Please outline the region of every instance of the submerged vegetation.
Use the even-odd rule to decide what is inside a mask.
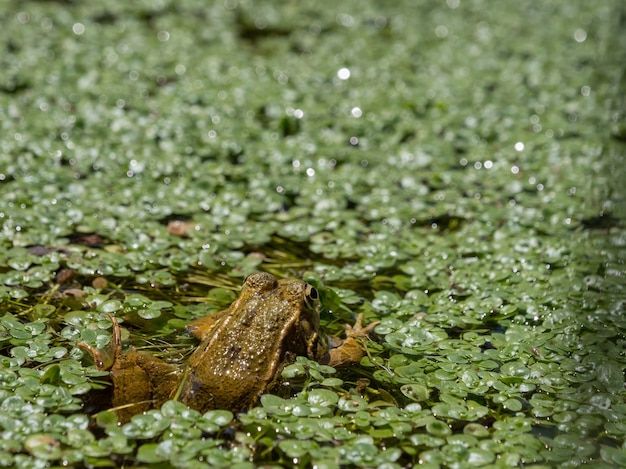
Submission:
[[[523,3],[449,0],[445,2],[300,2],[233,1],[72,2],[2,2],[0,83],[0,467],[252,467],[256,465],[399,467],[623,467],[626,463],[626,320],[624,171],[625,103],[623,6],[617,0]],[[102,348],[111,340],[111,314],[121,321],[127,341],[173,363],[183,363],[196,342],[181,332],[188,321],[227,308],[246,274],[259,270],[307,280],[321,291],[323,329],[336,334],[360,312],[368,322],[380,320],[359,367],[341,372],[300,357],[282,373],[292,386],[292,396],[263,395],[258,406],[238,417],[223,409],[200,414],[173,400],[120,426],[114,413],[96,408],[96,393],[107,393],[106,373],[95,369],[75,344],[83,341]]]

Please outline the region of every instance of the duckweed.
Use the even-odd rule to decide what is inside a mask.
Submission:
[[[259,465],[335,467],[620,467],[626,465],[624,258],[626,207],[624,199],[624,6],[614,0],[520,4],[450,1],[438,4],[321,1],[307,6],[245,0],[214,3],[163,0],[160,4],[112,1],[105,5],[49,2],[7,3],[3,16],[0,80],[0,387],[0,467],[255,467]],[[196,344],[181,332],[188,321],[224,309],[235,299],[242,279],[256,269],[307,280],[320,292],[322,329],[335,335],[360,312],[369,321],[380,320],[358,368],[339,371],[299,357],[283,370],[281,395],[263,394],[258,406],[240,415],[219,409],[202,414],[172,400],[120,426],[111,409],[94,409],[94,392],[110,392],[105,373],[92,367],[76,343],[87,342],[101,349],[110,344],[113,314],[122,326],[123,341],[180,364]]]

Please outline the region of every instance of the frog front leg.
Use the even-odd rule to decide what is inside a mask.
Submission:
[[[337,347],[329,349],[320,359],[318,363],[335,367],[349,365],[358,363],[365,354],[364,345],[360,342],[367,337],[369,333],[381,322],[379,321],[373,322],[364,327],[362,324],[363,315],[362,313],[357,316],[354,326],[345,325],[346,333],[346,339]]]
[[[207,316],[201,317],[193,321],[185,326],[185,331],[193,337],[201,341],[202,341],[209,336],[219,320],[229,313],[229,308],[216,313],[211,314]]]

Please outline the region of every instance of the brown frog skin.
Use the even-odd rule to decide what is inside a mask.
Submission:
[[[77,345],[93,355],[96,366],[101,369],[109,369],[113,387],[112,403],[121,422],[128,421],[131,416],[159,406],[168,399],[176,399],[201,412],[213,409],[227,409],[237,412],[247,410],[257,402],[260,395],[273,389],[278,383],[282,369],[300,355],[334,367],[357,363],[365,355],[359,339],[365,337],[379,322],[362,327],[360,314],[354,327],[346,326],[346,338],[339,347],[328,350],[319,333],[318,293],[315,288],[302,280],[286,279],[277,280],[272,274],[260,272],[248,276],[236,301],[225,311],[196,320],[187,326],[187,331],[202,341],[189,359],[185,370],[181,372],[178,367],[164,362],[148,354],[134,351],[122,353],[119,326],[113,316],[112,363],[105,363],[104,353],[83,342]]]

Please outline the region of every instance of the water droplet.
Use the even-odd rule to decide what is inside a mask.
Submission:
[[[586,40],[587,34],[585,30],[581,29],[577,29],[574,33],[574,38],[577,42],[581,43],[585,41]]]
[[[341,68],[337,73],[338,78],[342,80],[346,80],[350,77],[351,73],[349,69],[347,68]]]
[[[75,23],[72,27],[72,31],[73,31],[75,35],[80,35],[84,34],[85,30],[85,26],[81,23]]]

